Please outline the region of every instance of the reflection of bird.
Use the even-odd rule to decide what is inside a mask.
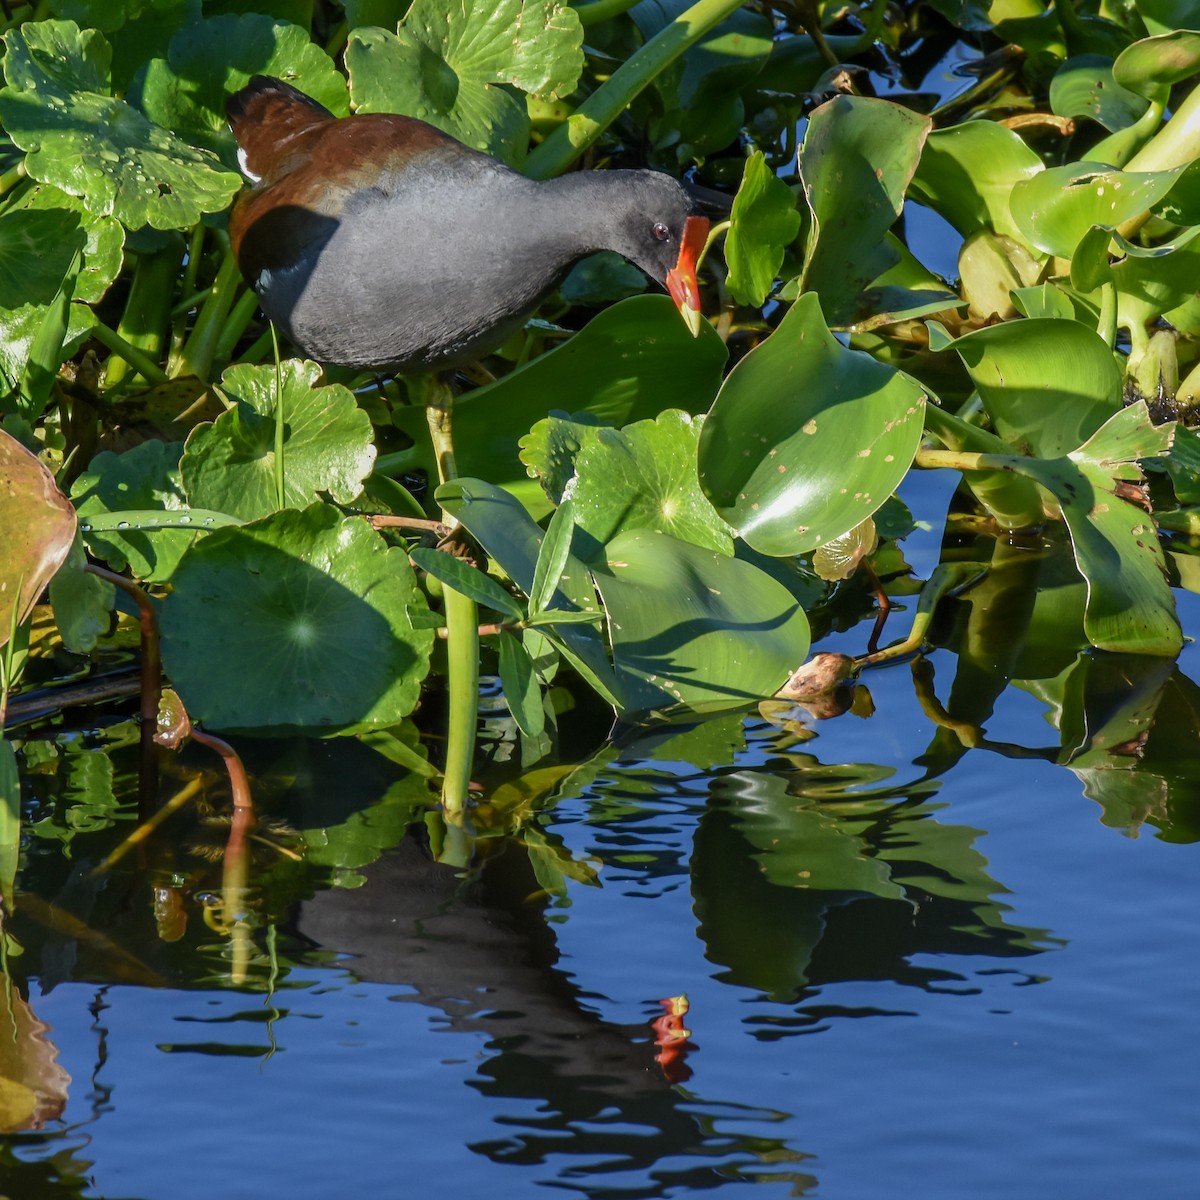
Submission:
[[[708,229],[706,218],[689,216],[690,200],[677,180],[649,170],[581,172],[538,183],[418,120],[388,113],[339,118],[280,79],[258,76],[228,101],[227,109],[244,171],[256,186],[238,199],[230,218],[230,240],[240,268],[259,296],[263,309],[304,353],[324,362],[415,371],[462,364],[498,345],[560,280],[573,262],[597,250],[615,250],[667,287],[694,332],[700,323],[695,264]]]

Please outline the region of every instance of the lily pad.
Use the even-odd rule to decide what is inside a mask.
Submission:
[[[275,367],[242,364],[229,369],[222,377],[222,388],[242,402],[210,424],[197,426],[188,439],[180,467],[187,495],[192,506],[220,510],[250,521],[280,508],[276,487],[276,408]],[[359,493],[376,460],[370,420],[356,404],[353,394],[342,385],[317,386],[322,370],[313,362],[290,360],[282,364],[284,431],[283,449],[284,471],[283,507],[304,507],[324,491],[343,504],[352,501]]]
[[[684,413],[669,409],[656,419],[638,422],[619,430],[602,429],[586,442],[575,461],[576,481],[571,493],[576,523],[601,544],[609,542],[620,530],[656,529],[687,542],[729,555],[734,551],[731,532],[701,490],[696,467],[700,425]]]
[[[359,112],[399,112],[425,120],[473,147],[515,164],[525,156],[530,126],[526,108],[506,88],[516,88],[550,100],[574,91],[583,65],[581,24],[575,11],[552,0],[498,0],[489,4],[474,0],[448,7],[437,0],[415,0],[396,34],[373,26],[352,31],[345,53],[354,107]]]
[[[863,353],[844,349],[826,329],[816,297],[808,292],[792,307],[771,337],[746,356],[729,375],[706,420],[700,439],[699,458],[701,484],[720,515],[758,552],[779,556],[801,554],[854,528],[880,507],[907,473],[921,439],[925,393],[914,380]]]
[[[217,728],[279,728],[323,730],[349,726],[392,725],[413,710],[427,669],[433,634],[425,625],[428,610],[404,551],[391,547],[361,519],[346,517],[329,505],[317,504],[301,511],[285,510],[245,526],[224,528],[199,541],[180,563],[161,611],[163,664],[193,717]]]
[[[761,306],[771,289],[782,262],[785,249],[796,237],[802,222],[791,189],[774,175],[760,151],[746,159],[742,180],[733,204],[730,229],[726,237],[725,254],[729,266],[728,285],[738,303]]]
[[[751,564],[681,541],[662,532],[642,530],[619,533],[607,547],[607,568],[597,568],[593,574],[608,616],[615,665],[625,710],[647,711],[682,705],[740,704],[772,695],[807,656],[810,636],[807,618],[793,595],[777,581]]]
[[[151,59],[128,96],[155,123],[219,155],[229,168],[237,167],[236,145],[225,114],[225,100],[257,74],[285,77],[290,83],[341,117],[350,111],[346,83],[328,55],[312,41],[306,28],[276,20],[260,11],[235,15],[224,15],[185,25],[171,39],[166,58]]]
[[[77,515],[42,463],[11,436],[0,429],[0,583],[0,646],[7,644],[14,621],[19,624],[27,618],[41,592],[68,556],[75,534]]]
[[[0,119],[13,142],[26,153],[26,168],[32,177],[83,198],[90,212],[118,217],[129,229],[149,225],[157,229],[191,228],[203,213],[222,211],[242,185],[240,176],[225,169],[211,154],[195,148],[150,121],[126,102],[108,95],[108,48],[101,35],[92,30],[82,31],[72,22],[34,22],[6,34],[5,76],[9,86],[0,93]]]

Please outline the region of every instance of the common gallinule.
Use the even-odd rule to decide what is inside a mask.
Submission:
[[[311,98],[279,79],[257,75],[226,104],[242,167],[255,186],[238,199],[229,219],[230,240],[240,268],[258,295],[263,309],[303,352],[323,362],[359,367],[388,367],[410,372],[460,365],[490,350],[523,321],[576,260],[601,249],[617,251],[667,288],[695,332],[699,310],[695,265],[709,222],[690,213],[689,197],[677,180],[650,170],[588,171],[536,182],[417,119],[393,114],[361,114],[339,119]]]

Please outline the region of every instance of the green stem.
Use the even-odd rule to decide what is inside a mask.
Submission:
[[[168,376],[157,363],[141,350],[127,341],[118,333],[102,323],[98,321],[89,333],[119,357],[115,360],[110,357],[106,366],[106,384],[110,384],[119,373],[115,370],[118,362],[122,362],[142,375],[148,383],[156,385],[168,382]],[[126,372],[122,367],[118,376],[123,376]]]
[[[1116,341],[1118,312],[1116,288],[1111,280],[1100,287],[1100,309],[1098,323],[1098,332],[1107,345],[1111,350],[1115,345]]]
[[[479,659],[478,612],[475,602],[447,586],[444,591],[447,640],[448,727],[442,799],[444,809],[450,817],[460,816],[467,807],[478,717]],[[456,477],[451,431],[453,394],[443,381],[435,377],[418,377],[408,380],[410,395],[425,403],[428,425],[440,481],[444,483]],[[457,522],[448,514],[443,512],[443,521],[453,527]]]
[[[167,368],[171,377],[192,376],[208,380],[218,343],[221,338],[223,328],[235,298],[242,285],[239,269],[232,253],[227,251],[219,268],[211,291],[199,313],[190,335],[178,356]]]
[[[286,507],[285,500],[284,445],[285,426],[282,373],[277,334],[273,321],[271,331],[274,354],[276,395],[274,441],[274,474],[278,509],[282,510]]]
[[[592,0],[592,2],[573,6],[584,28],[609,20],[624,13],[636,5],[640,0]]]
[[[1200,157],[1200,86],[1196,86],[1173,113],[1170,120],[1124,165],[1125,172],[1143,172],[1164,171],[1188,164]],[[1148,210],[1118,227],[1118,233],[1130,239],[1152,215]]]
[[[524,167],[525,173],[533,179],[545,179],[558,175],[599,138],[604,131],[647,86],[672,62],[714,27],[741,7],[741,0],[699,0],[639,49],[559,127],[529,155]]]
[[[253,318],[258,308],[258,297],[252,290],[248,289],[239,296],[223,326],[215,348],[213,362],[215,370],[220,370],[232,359],[238,342]]]
[[[0,175],[0,195],[4,195],[13,187],[24,179],[27,175],[24,158],[22,160]]]
[[[136,265],[128,299],[116,332],[125,345],[142,353],[142,362],[153,362],[156,373],[162,357],[172,293],[178,276],[183,253],[182,239],[173,238],[169,245],[152,254],[140,257]],[[105,389],[111,389],[125,381],[130,366],[134,366],[151,382],[159,381],[147,373],[123,351],[118,351],[120,357],[108,361],[105,370]]]

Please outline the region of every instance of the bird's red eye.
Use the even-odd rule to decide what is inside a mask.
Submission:
[[[654,225],[653,232],[656,239],[664,242],[669,240],[670,236],[670,230],[666,224],[659,222]]]

